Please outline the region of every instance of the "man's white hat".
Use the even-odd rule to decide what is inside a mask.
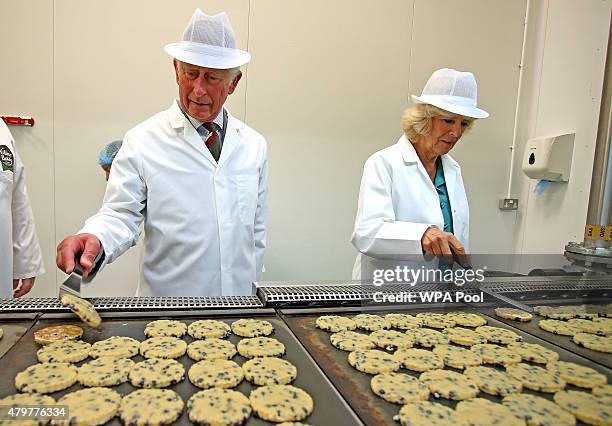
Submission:
[[[228,18],[225,12],[212,16],[207,15],[197,8],[183,34],[182,41],[178,43],[172,43],[165,46],[164,50],[171,56],[180,61],[194,65],[210,68],[221,69],[228,69],[241,66],[250,61],[251,55],[247,52],[236,48],[235,36]]]
[[[435,71],[431,76],[423,89],[421,96],[411,96],[414,103],[419,104],[430,104],[446,111],[467,117],[476,118],[485,118],[489,116],[487,112],[481,109],[477,108],[477,85],[474,75],[470,72],[463,72],[448,68],[444,68]]]

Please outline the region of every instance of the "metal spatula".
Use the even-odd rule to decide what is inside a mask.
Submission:
[[[80,264],[80,259],[78,256],[75,260],[75,266],[73,271],[65,281],[60,285],[59,292],[59,299],[61,299],[64,294],[71,294],[80,297],[81,295],[81,288],[83,281],[83,272],[82,268]]]

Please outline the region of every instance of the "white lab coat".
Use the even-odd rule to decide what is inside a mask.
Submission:
[[[413,261],[422,255],[421,238],[428,227],[433,226],[443,229],[444,221],[437,192],[432,181],[409,140],[403,135],[397,143],[374,154],[366,161],[360,189],[357,216],[351,241],[359,252],[353,270],[353,279],[361,279],[361,270],[370,271],[379,259],[398,261]],[[452,211],[454,235],[468,251],[469,242],[469,209],[459,164],[448,155],[443,155],[441,158]]]
[[[138,294],[164,296],[186,295],[194,296],[246,295],[252,293],[252,282],[260,278],[266,241],[267,209],[267,146],[264,137],[232,116],[228,116],[227,129],[218,165],[200,136],[184,115],[175,101],[169,109],[159,113],[127,132],[120,151],[114,161],[102,206],[98,213],[88,219],[79,233],[92,233],[100,239],[105,251],[104,264],[111,262],[138,241],[140,223],[144,220],[144,258]]]
[[[36,234],[33,216],[26,190],[24,168],[15,146],[14,140],[4,121],[0,118],[0,262],[0,298],[13,298],[12,280],[36,277],[44,273],[42,254]]]

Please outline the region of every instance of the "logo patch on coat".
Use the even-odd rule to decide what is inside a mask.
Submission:
[[[7,145],[0,145],[0,163],[2,166],[2,171],[9,171],[13,172],[14,164],[14,156],[12,152]]]

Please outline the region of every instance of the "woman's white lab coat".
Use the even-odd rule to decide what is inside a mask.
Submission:
[[[25,185],[24,167],[16,150],[14,141],[11,134],[4,121],[0,118],[0,263],[0,298],[13,298],[12,280],[36,277],[44,273],[42,255],[35,230],[34,221]]]
[[[267,208],[267,149],[265,139],[247,125],[230,116],[218,165],[197,132],[175,103],[167,110],[157,114],[129,131],[125,136],[122,147],[114,161],[102,208],[87,221],[80,233],[92,233],[100,239],[105,251],[105,263],[111,262],[138,241],[140,223],[144,220],[144,260],[138,295],[176,295],[211,296],[251,294],[251,284],[261,275],[266,236]]]
[[[371,271],[378,259],[397,261],[412,261],[422,254],[421,238],[428,227],[433,226],[443,229],[444,221],[437,192],[432,181],[419,158],[412,144],[406,137],[402,136],[397,143],[374,154],[366,161],[360,189],[357,216],[351,242],[359,251],[353,271],[353,279],[361,279],[361,271]],[[469,233],[469,208],[459,165],[448,154],[441,156],[452,212],[454,235],[468,251]]]

